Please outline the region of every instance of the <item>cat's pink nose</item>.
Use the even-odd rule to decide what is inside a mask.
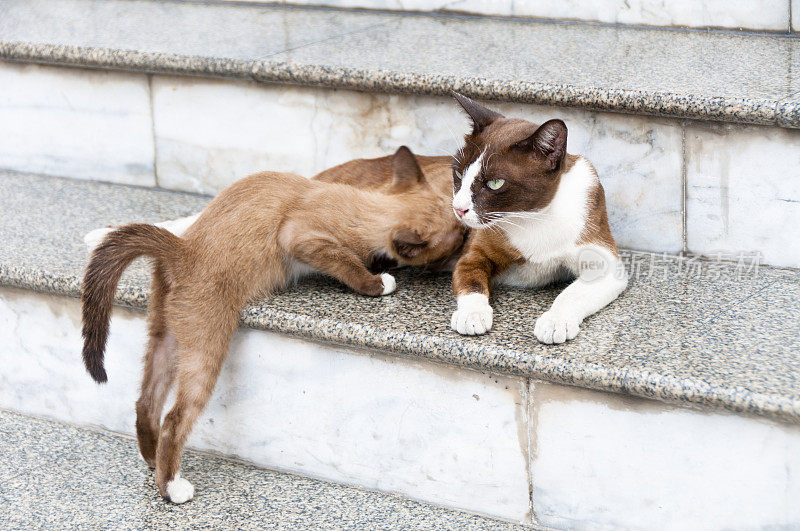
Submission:
[[[464,209],[456,208],[454,207],[454,210],[458,218],[463,218],[463,216],[469,211]]]

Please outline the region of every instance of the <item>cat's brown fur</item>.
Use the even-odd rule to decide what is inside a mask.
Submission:
[[[314,176],[313,179],[387,191],[392,188],[393,166],[397,154],[393,155],[369,159],[355,159],[328,169]],[[432,188],[448,198],[452,195],[452,156],[434,156],[414,155],[417,162],[425,178]]]
[[[561,119],[551,119],[540,125],[520,119],[508,118],[461,95],[453,95],[471,119],[473,126],[453,162],[453,210],[466,225],[474,229],[453,273],[453,288],[458,306],[451,319],[451,327],[462,335],[485,334],[493,325],[493,310],[488,301],[493,280],[521,286],[536,287],[572,278],[573,282],[556,298],[550,309],[538,317],[534,326],[534,336],[544,344],[561,343],[577,336],[582,321],[613,301],[626,287],[627,279],[609,226],[603,189],[595,169],[586,158],[567,154],[567,126]]]
[[[447,199],[430,188],[408,149],[393,158],[394,189],[391,195],[339,184],[313,181],[296,175],[266,172],[242,179],[219,194],[181,238],[153,225],[132,224],[111,232],[92,255],[84,277],[82,299],[83,307],[84,363],[96,382],[106,381],[103,357],[116,285],[125,268],[138,256],[145,255],[155,259],[149,316],[150,340],[145,357],[145,370],[137,411],[137,433],[141,454],[156,470],[156,483],[163,496],[178,473],[182,449],[195,421],[209,399],[238,323],[239,313],[249,300],[268,295],[285,286],[298,262],[335,277],[361,294],[379,296],[386,290],[382,276],[370,273],[366,266],[376,254],[387,253],[401,264],[418,265],[434,262],[458,252],[464,232],[451,213]],[[159,420],[166,396],[174,380],[177,384],[176,402],[159,427]]]

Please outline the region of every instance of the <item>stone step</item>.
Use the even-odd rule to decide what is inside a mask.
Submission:
[[[729,122],[800,127],[799,41],[789,36],[665,30],[446,16],[415,15],[257,5],[137,0],[7,0],[2,7],[0,56],[5,59],[113,69],[208,76],[229,76],[248,80],[444,96],[454,89],[476,98]]]
[[[800,130],[797,39],[766,35],[742,35],[436,16],[192,2],[10,0],[0,6],[0,82],[3,98],[0,134],[0,168],[212,194],[249,173],[269,169],[311,175],[351,159],[387,155],[405,143],[420,155],[455,154],[468,123],[447,93],[452,87],[473,96],[504,101],[490,104],[506,115],[542,122],[558,116],[569,128],[568,151],[587,156],[597,167],[605,189],[611,227],[620,247],[644,251],[734,257],[758,252],[765,264],[800,268],[800,241],[784,229],[800,222]],[[538,43],[534,54],[527,43]]]
[[[3,509],[0,513],[0,525],[3,529],[68,528],[140,529],[145,524],[148,528],[307,529],[526,529],[530,528],[424,504],[404,498],[257,468],[251,465],[193,451],[185,453],[182,473],[188,479],[203,478],[193,502],[179,506],[165,503],[158,494],[150,471],[139,456],[135,440],[112,433],[93,431],[0,410],[0,449],[7,458],[0,461],[0,474]]]
[[[539,345],[532,336],[532,322],[552,302],[557,290],[498,289],[494,297],[496,324],[490,335],[468,339],[448,330],[453,305],[448,274],[408,270],[397,272],[398,292],[380,300],[356,296],[334,281],[316,277],[243,311],[242,323],[211,403],[189,439],[190,447],[240,457],[258,465],[388,492],[517,522],[560,527],[713,528],[800,525],[800,370],[796,329],[800,274],[793,270],[626,253],[632,284],[619,299],[584,323],[579,338],[562,346]],[[80,364],[79,278],[86,259],[81,236],[91,228],[131,221],[154,221],[185,215],[203,207],[209,198],[167,191],[6,172],[0,176],[0,328],[10,331],[0,352],[0,407],[131,434],[144,339],[147,269],[140,263],[124,277],[117,295],[118,308],[113,319],[107,357],[108,385],[95,386]]]

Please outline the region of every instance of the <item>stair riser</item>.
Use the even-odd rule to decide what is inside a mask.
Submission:
[[[751,529],[800,526],[800,475],[800,426],[768,423],[744,417],[706,413],[669,407],[655,402],[535,382],[530,391],[531,414],[530,419],[534,511],[539,523],[566,529]]]
[[[376,353],[338,348],[260,331],[242,330],[237,337],[208,409],[198,422],[188,445],[246,459],[260,465],[411,496],[434,503],[530,523],[529,491],[537,523],[562,528],[718,529],[800,525],[800,426],[680,408],[661,403],[511,377],[503,377]],[[0,407],[131,434],[144,340],[144,315],[139,311],[116,309],[107,357],[109,384],[97,387],[86,375],[79,361],[79,304],[77,300],[0,287],[0,327],[10,332],[0,353]]]
[[[281,2],[265,0],[245,0],[253,3],[327,6],[341,8],[362,8],[387,10],[430,11],[445,10],[480,15],[528,17],[563,20],[575,20],[621,24],[690,27],[710,27],[785,32],[790,30],[790,0],[772,1],[764,0],[741,3],[735,3],[724,0],[705,0],[693,2],[664,2],[660,0],[640,0],[625,2],[614,0],[583,2],[575,0],[555,2],[542,2],[538,0],[468,0],[457,2],[450,0],[306,0],[285,0]],[[795,32],[800,28],[800,23],[795,15],[793,19]]]
[[[51,174],[212,194],[244,175],[267,168],[309,175],[352,158],[385,155],[404,143],[423,154],[454,154],[468,123],[449,98],[385,94],[233,81],[96,71],[0,62],[0,79],[10,103],[0,110],[0,122],[15,125],[0,132],[0,167]],[[683,250],[710,256],[720,253],[735,258],[737,252],[761,253],[766,264],[800,267],[800,242],[784,230],[800,222],[800,131],[771,127],[726,125],[517,104],[495,104],[501,112],[539,122],[561,116],[570,128],[569,151],[586,155],[596,165],[605,188],[612,229],[621,247],[671,253]]]
[[[187,445],[239,457],[267,467],[404,495],[442,505],[529,523],[525,379],[490,375],[364,351],[356,351],[260,331],[244,330],[237,334],[209,406],[196,425]],[[77,299],[37,294],[12,288],[0,288],[0,328],[12,332],[0,352],[0,407],[77,424],[95,426],[132,435],[145,341],[145,321],[143,312],[116,308],[105,360],[110,382],[101,386],[93,383],[80,362],[80,305]],[[203,478],[192,478],[202,490]]]

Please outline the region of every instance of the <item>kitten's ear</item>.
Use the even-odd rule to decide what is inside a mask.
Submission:
[[[411,259],[417,257],[425,247],[426,243],[415,230],[407,228],[398,228],[392,235],[392,246],[399,257]]]
[[[522,151],[531,153],[543,160],[548,170],[554,170],[558,168],[566,155],[567,131],[567,127],[563,121],[558,119],[554,119],[548,121],[543,124],[529,137],[515,144],[512,148]]]
[[[422,171],[415,157],[408,147],[402,145],[395,153],[392,158],[393,174],[393,181],[388,193],[399,193],[407,191],[415,187],[425,184],[426,180]]]
[[[471,118],[473,125],[473,134],[478,134],[487,126],[495,120],[504,116],[483,106],[471,99],[456,92],[451,92],[454,98]]]

